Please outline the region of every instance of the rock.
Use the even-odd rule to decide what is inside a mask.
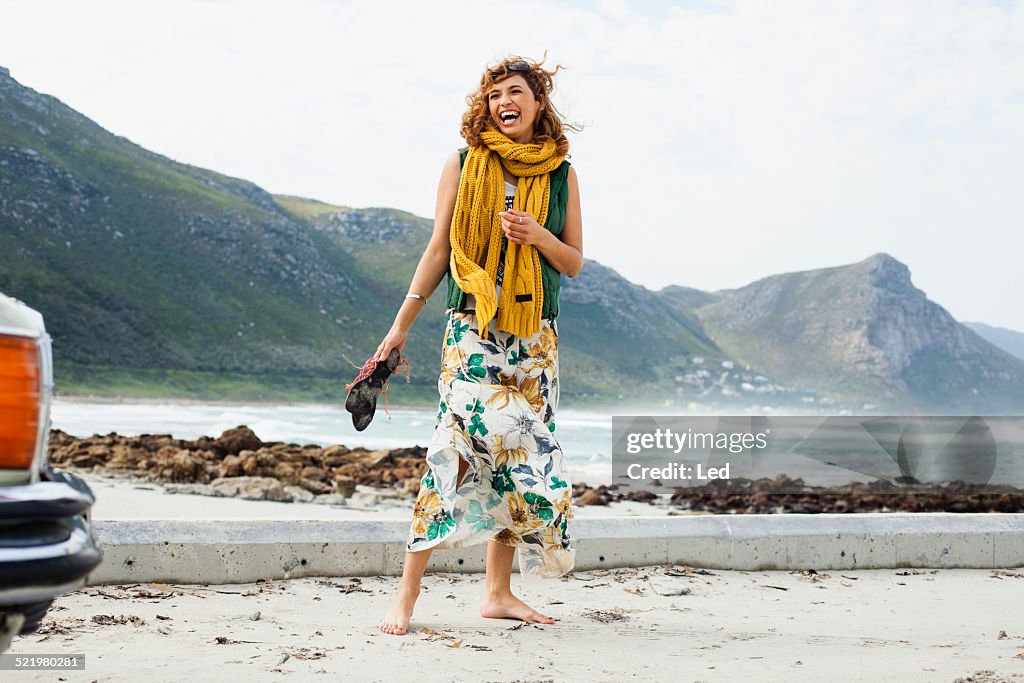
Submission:
[[[299,479],[293,466],[284,462],[282,462],[277,464],[274,470],[274,476],[278,479],[285,482],[294,483]]]
[[[263,442],[257,437],[253,431],[246,426],[242,425],[233,429],[228,430],[222,433],[215,443],[214,449],[226,455],[237,454],[244,450],[257,450],[263,446]]]
[[[243,475],[242,464],[242,458],[238,455],[229,455],[222,460],[218,467],[217,473],[219,477],[236,477]]]
[[[169,478],[171,482],[191,482],[204,479],[205,465],[205,461],[197,456],[193,455],[190,451],[182,450],[173,456],[171,463],[171,470]]]
[[[391,451],[386,449],[384,450],[378,450],[367,453],[362,460],[368,467],[380,467],[392,464]]]
[[[347,498],[347,505],[351,506],[366,507],[375,507],[380,503],[380,498],[375,493],[361,492],[356,492]]]
[[[331,494],[317,495],[312,502],[316,504],[337,505],[347,505],[346,497],[333,493]]]
[[[349,448],[341,445],[332,445],[322,449],[321,454],[321,458],[324,464],[329,467],[335,467],[341,465],[350,463],[353,457],[352,452]]]
[[[211,484],[180,483],[178,484],[168,484],[164,485],[164,492],[172,494],[188,494],[212,496],[218,496],[223,495],[216,492]]]
[[[333,492],[347,498],[353,495],[356,491],[356,480],[352,477],[339,474],[335,474],[333,481],[334,487]]]
[[[309,479],[317,481],[325,481],[327,477],[327,472],[321,468],[309,466],[302,468],[300,475],[301,478],[305,479]]]
[[[300,479],[298,482],[298,486],[313,494],[324,494],[334,492],[334,491],[330,485],[323,482],[310,479]]]
[[[289,496],[291,501],[305,503],[312,502],[314,499],[314,494],[300,486],[288,485],[283,487],[285,493]]]
[[[211,482],[211,487],[220,495],[237,497],[250,500],[260,500],[289,501],[290,499],[279,481],[269,477],[244,477],[218,478]]]
[[[587,489],[575,502],[575,504],[583,506],[590,505],[608,505],[608,498],[597,491],[593,489]]]
[[[254,476],[258,474],[259,468],[255,452],[251,451],[243,451],[238,454],[242,461],[242,471],[249,476]]]

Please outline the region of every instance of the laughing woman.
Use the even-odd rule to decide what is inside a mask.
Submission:
[[[408,295],[374,357],[383,361],[395,347],[400,351],[425,301],[447,273],[446,324],[438,386],[441,401],[408,537],[403,575],[396,599],[378,627],[388,634],[405,634],[432,550],[487,543],[486,590],[480,615],[552,624],[554,620],[523,603],[511,591],[512,560],[518,548],[520,575],[537,579],[561,577],[574,567],[571,485],[563,455],[554,434],[559,393],[556,322],[561,274],[574,278],[582,268],[582,225],[577,177],[566,158],[569,146],[565,131],[578,129],[564,122],[550,100],[554,74],[538,63],[513,56],[486,70],[476,91],[468,97],[460,131],[468,146],[448,157],[439,184],[433,233],[413,277]]]

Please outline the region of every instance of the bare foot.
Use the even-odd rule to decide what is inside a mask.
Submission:
[[[545,615],[528,606],[510,592],[497,595],[488,595],[481,605],[480,612],[481,616],[488,618],[508,618],[517,619],[527,622],[532,622],[550,624],[554,623],[555,619]]]
[[[379,624],[379,628],[382,632],[395,635],[404,635],[408,629],[410,618],[413,612],[414,606],[419,594],[419,588],[409,588],[399,585],[398,593],[391,607]]]

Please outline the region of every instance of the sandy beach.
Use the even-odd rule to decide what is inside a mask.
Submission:
[[[341,577],[213,586],[151,584],[89,587],[58,599],[39,633],[17,638],[11,653],[84,653],[86,671],[19,672],[4,680],[72,681],[269,680],[320,674],[320,680],[416,681],[757,681],[1024,681],[1024,623],[1016,606],[1024,603],[1024,570],[893,570],[758,572],[707,570],[681,566],[658,566],[574,573],[546,583],[512,583],[523,599],[558,620],[551,626],[479,617],[484,578],[477,574],[427,574],[408,635],[380,634],[375,626],[390,603],[398,580],[393,577]]]
[[[83,654],[85,671],[5,672],[4,680],[73,681],[280,680],[285,677],[319,675],[321,680],[512,681],[931,681],[1024,682],[1024,569],[891,569],[755,571],[705,569],[694,563],[574,571],[560,579],[533,583],[514,573],[513,588],[526,602],[558,620],[552,626],[482,618],[478,610],[484,587],[482,574],[428,572],[408,634],[398,637],[378,632],[377,625],[393,599],[399,578],[383,575],[310,577],[215,585],[152,583],[92,585],[57,599],[39,632],[15,639],[11,654]],[[97,495],[94,520],[409,520],[412,502],[400,479],[381,488],[381,473],[415,457],[400,451],[355,454],[349,469],[315,481],[347,482],[345,500],[323,503],[197,495],[196,484],[220,474],[170,448],[68,444],[65,460],[102,458],[103,467],[89,461],[83,473]],[[607,499],[585,505],[583,495],[606,495],[603,488],[579,491],[579,518],[644,517],[710,513],[671,505],[669,501]],[[168,470],[164,476],[139,477],[146,466]],[[312,491],[318,488],[305,477],[295,480]]]

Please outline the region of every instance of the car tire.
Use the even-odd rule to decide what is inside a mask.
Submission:
[[[53,602],[53,598],[41,602],[18,605],[6,606],[2,609],[6,612],[21,612],[24,616],[24,622],[19,632],[20,636],[36,631]]]

